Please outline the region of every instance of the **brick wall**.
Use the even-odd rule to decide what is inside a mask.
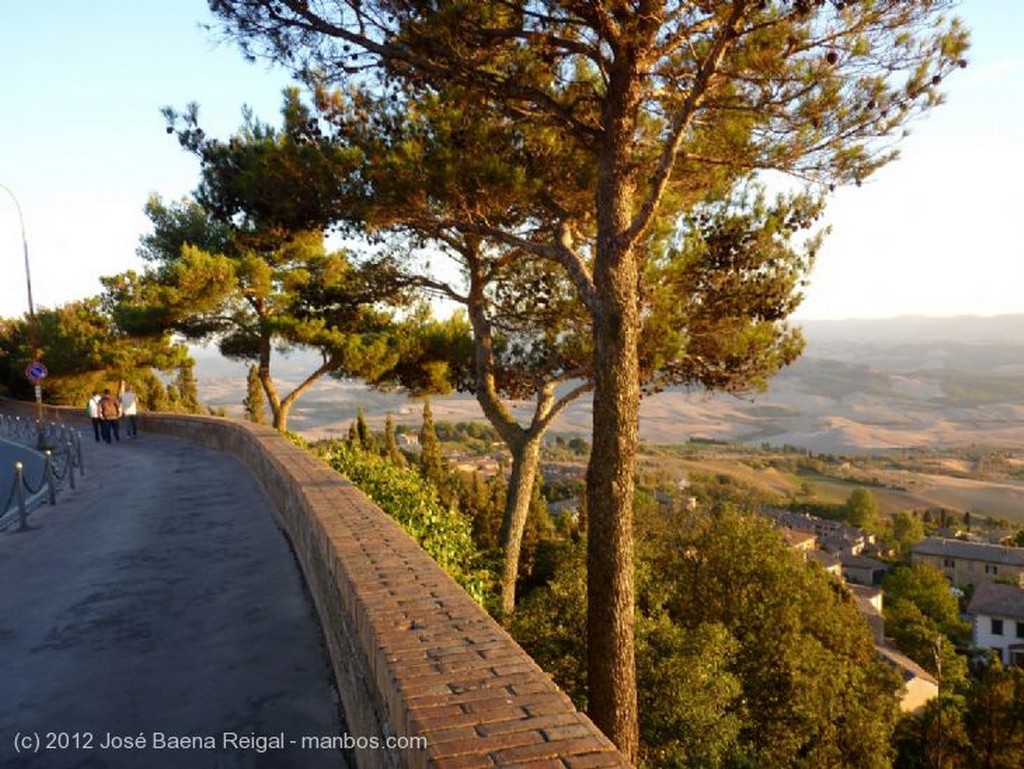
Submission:
[[[238,454],[260,480],[280,512],[280,523],[290,538],[320,614],[350,734],[356,737],[424,737],[427,746],[388,750],[356,750],[359,768],[412,767],[624,767],[628,763],[510,636],[428,557],[409,536],[357,489],[324,464],[266,427],[222,418],[140,414],[140,431],[176,436]]]

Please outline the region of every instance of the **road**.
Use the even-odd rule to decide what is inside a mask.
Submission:
[[[56,506],[44,506],[31,514],[29,530],[0,532],[0,768],[234,767],[315,769],[347,765],[340,752],[304,749],[300,738],[342,734],[345,729],[318,622],[287,541],[273,520],[271,505],[248,470],[235,457],[174,439],[147,435],[111,445],[97,444],[86,434],[86,474],[75,491],[64,490]]]

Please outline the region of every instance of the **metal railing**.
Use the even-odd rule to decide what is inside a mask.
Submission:
[[[57,492],[67,483],[72,490],[76,487],[75,470],[80,476],[84,474],[81,432],[67,425],[37,421],[15,416],[0,415],[0,437],[20,445],[41,461],[42,471],[30,479],[23,460],[13,462],[13,479],[8,497],[0,507],[0,531],[6,530],[16,521],[20,529],[26,529],[29,513],[44,503],[56,504]]]

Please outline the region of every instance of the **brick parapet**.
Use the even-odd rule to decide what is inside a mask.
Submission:
[[[629,763],[505,631],[476,604],[392,519],[328,466],[268,428],[241,421],[212,417],[141,414],[139,430],[175,436],[236,454],[249,466],[276,505],[281,525],[290,538],[320,616],[350,735],[366,737],[425,738],[426,745],[394,750],[357,750],[355,756],[360,769],[388,769],[392,767],[461,769],[520,766],[623,767]]]

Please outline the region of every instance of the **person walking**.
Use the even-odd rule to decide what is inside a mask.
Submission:
[[[125,430],[127,438],[137,438],[137,398],[135,393],[130,384],[126,384],[124,391],[121,397],[121,412],[126,418]]]
[[[101,397],[98,391],[94,390],[87,403],[87,412],[92,424],[96,442],[101,442],[101,431],[100,404]]]
[[[104,390],[99,402],[99,408],[101,424],[101,433],[103,440],[110,445],[112,435],[115,440],[119,442],[119,429],[120,407],[116,398],[115,399],[108,388]]]

